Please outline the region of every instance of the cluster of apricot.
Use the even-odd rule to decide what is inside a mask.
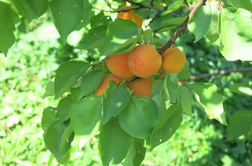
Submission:
[[[133,92],[132,95],[147,96],[152,97],[151,88],[155,80],[150,77],[156,73],[160,73],[160,67],[166,73],[179,73],[182,69],[186,61],[186,57],[184,53],[176,47],[171,47],[164,52],[161,56],[153,46],[149,44],[140,44],[129,52],[111,55],[106,57],[105,61],[108,69],[112,74],[104,78],[98,87],[95,94],[98,95],[103,95],[104,91],[108,88],[110,80],[114,80],[119,84],[125,79],[126,81],[135,76],[137,76],[137,78],[127,85]],[[117,18],[121,18],[129,20],[135,20],[136,24],[141,27],[143,22],[143,18],[135,14],[134,15],[134,10],[130,10],[130,11],[118,13]],[[127,10],[133,7],[126,6],[121,9]]]
[[[115,80],[119,85],[124,79],[127,80],[137,75],[136,79],[131,82],[128,86],[133,91],[132,95],[147,96],[152,97],[151,90],[152,84],[156,80],[150,77],[158,72],[161,68],[164,73],[179,73],[185,65],[186,61],[186,57],[184,53],[176,47],[171,47],[164,52],[161,56],[153,46],[149,44],[140,44],[135,47],[132,51],[118,54],[114,54],[106,57],[105,61],[108,69],[112,74],[104,78],[99,86],[96,91],[96,95],[103,95],[103,92],[108,88],[110,80]]]

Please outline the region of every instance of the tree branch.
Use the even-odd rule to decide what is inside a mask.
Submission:
[[[212,74],[209,73],[200,75],[198,76],[192,76],[187,80],[197,80],[207,77],[209,77],[217,75],[225,75],[235,72],[248,72],[252,71],[252,67],[248,67],[248,68],[237,69],[223,70],[220,71]]]
[[[189,14],[187,18],[182,24],[176,31],[166,44],[162,47],[158,49],[157,49],[159,53],[160,54],[162,55],[165,51],[166,50],[172,45],[175,44],[175,40],[176,40],[178,36],[186,30],[187,26],[189,20],[196,11],[199,6],[204,5],[205,5],[206,0],[201,0],[196,3],[197,4],[192,5],[192,10]]]
[[[158,8],[152,5],[147,5],[140,3],[135,2],[130,0],[127,0],[125,1],[130,3],[130,4],[138,6],[142,8],[148,8],[153,9],[157,11],[162,13],[163,12],[165,11],[163,10]]]

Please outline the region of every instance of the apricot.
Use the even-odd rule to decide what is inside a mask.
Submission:
[[[134,13],[134,10],[131,10],[127,12],[119,12],[117,16],[117,18],[120,18],[128,20],[133,20],[133,17],[135,21],[138,26],[141,27],[143,22],[143,18],[139,16]],[[120,8],[126,10],[134,8],[130,6],[125,6],[122,8]]]
[[[130,52],[124,52],[126,53],[114,54],[109,56],[105,59],[107,67],[111,73],[119,78],[124,79],[128,79],[134,76],[134,74],[130,71],[128,63],[128,59],[129,55]]]
[[[162,68],[166,73],[170,72],[171,73],[179,73],[183,68],[186,62],[186,57],[184,53],[179,49],[176,47],[171,47],[165,51],[162,55]]]
[[[130,52],[130,53],[128,61],[130,71],[137,76],[143,78],[147,78],[151,76],[157,72],[160,68],[162,64],[162,58],[157,51],[152,45],[146,44],[141,44],[137,46]]]
[[[139,16],[135,14],[134,15],[134,19],[136,23],[139,27],[142,27],[143,21],[143,17]]]
[[[110,76],[105,77],[100,84],[96,90],[95,95],[103,95],[104,91],[108,88],[109,84],[109,81],[112,80],[116,81],[118,85],[121,81],[123,80],[113,75],[108,75]]]
[[[152,93],[151,92],[151,88],[155,80],[156,79],[150,78],[139,78],[132,82],[130,86],[130,90],[133,90],[132,96],[136,95],[141,96],[146,96],[153,97]]]

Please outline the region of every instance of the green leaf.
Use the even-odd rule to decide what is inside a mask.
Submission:
[[[169,140],[178,128],[180,125],[183,119],[182,114],[182,108],[180,104],[179,106],[174,104],[175,105],[170,106],[161,116],[152,133],[151,134],[150,139],[151,149]]]
[[[245,138],[250,139],[252,138],[252,111],[244,111],[237,113],[233,114],[229,120],[229,126],[227,127],[227,131],[228,139],[230,140],[237,139],[241,136],[245,136]]]
[[[92,28],[99,26],[105,25],[108,26],[112,21],[111,17],[110,16],[106,16],[105,17],[104,12],[100,12],[99,14],[95,15],[91,18],[90,23]]]
[[[83,12],[83,16],[80,23],[77,27],[76,29],[78,30],[84,27],[90,23],[90,21],[94,14],[95,14],[93,9],[94,9],[90,3],[89,4],[89,0],[83,0],[83,8],[84,8]]]
[[[161,16],[162,17],[156,19],[150,24],[150,28],[156,33],[162,33],[162,32],[170,30],[175,28],[180,25],[185,21],[187,17],[173,17],[169,15],[165,15]]]
[[[236,83],[229,87],[229,88],[232,92],[244,95],[252,96],[252,83],[251,81],[249,82],[244,82]]]
[[[49,0],[41,0],[37,1],[31,0],[23,0],[21,1],[16,1],[19,3],[27,17],[29,22],[31,22],[32,19],[37,18],[39,17],[47,11],[48,7],[47,5],[48,1]]]
[[[166,105],[164,99],[161,94],[162,93],[158,94],[157,94],[152,97],[152,99],[156,102],[158,107],[162,114],[166,109]]]
[[[79,61],[67,61],[60,65],[58,69],[56,74],[54,87],[55,89],[55,99],[56,99],[62,95],[65,92],[69,90],[85,72],[89,66],[89,64],[85,62]]]
[[[51,96],[55,95],[54,91],[55,93],[54,86],[54,81],[49,81],[46,86],[45,91],[46,91],[43,96],[43,98],[50,96]]]
[[[194,84],[190,84],[190,87],[197,93],[193,95],[200,104],[201,104],[209,118],[209,119],[213,119],[214,118],[224,125],[227,125],[226,119],[224,114],[223,105],[223,100],[222,95],[217,93],[217,89],[216,85],[208,83],[192,83]]]
[[[178,1],[173,2],[175,3],[169,4],[169,6],[166,12],[164,13],[166,14],[176,10],[180,8],[183,4],[184,0],[176,0]]]
[[[176,102],[177,98],[178,90],[178,81],[177,74],[175,73],[168,73],[164,82],[164,91],[166,96],[170,101],[175,102]]]
[[[72,107],[72,102],[71,95],[67,95],[69,96],[65,97],[59,101],[57,109],[58,109],[58,119],[64,121],[68,119],[69,118],[69,114]]]
[[[103,105],[104,119],[104,123],[107,123],[113,116],[117,116],[127,105],[130,99],[130,97],[129,92],[125,86],[119,85],[114,81],[109,81],[109,87],[105,92],[103,96]]]
[[[122,128],[123,129],[129,134],[134,137],[142,139],[148,139],[153,129],[159,118],[161,113],[156,104],[152,99],[146,96],[143,97],[139,96],[132,96],[129,103],[126,107],[118,116],[119,123]]]
[[[124,162],[123,165],[124,166],[136,165],[137,166],[141,164],[144,159],[146,151],[146,148],[144,146],[144,140],[139,139],[135,138],[134,139],[131,144],[131,145]]]
[[[144,31],[143,34],[143,39],[145,43],[149,44],[151,42],[153,35],[153,31],[150,29],[148,29]]]
[[[7,30],[10,34],[11,33],[13,32],[11,31],[15,29],[14,24],[19,18],[19,16],[16,10],[13,9],[14,4],[12,2],[8,2],[8,0],[6,3],[2,1],[0,1],[0,24],[1,30],[0,35],[1,33],[1,38],[6,37],[4,36],[2,37],[2,34],[6,33]],[[4,30],[2,29],[4,26]]]
[[[70,91],[71,89],[71,94],[72,104],[76,103],[79,99],[78,100],[79,97],[80,87],[76,87],[78,88],[71,88]]]
[[[61,122],[63,121],[55,121],[57,122],[53,122],[49,127],[47,133],[44,133],[44,141],[49,150],[51,151],[59,163],[60,162],[64,163],[64,164],[68,162],[69,158],[67,159],[62,160],[68,152],[71,147],[71,142],[72,142],[74,138],[74,134],[70,125],[69,126],[69,121]]]
[[[183,110],[183,112],[184,112],[191,117],[192,117],[192,104],[193,98],[192,93],[190,89],[184,86],[180,86],[179,89],[180,102],[182,106]]]
[[[83,16],[83,10],[84,12],[83,4],[83,0],[73,0],[69,1],[65,0],[52,0],[48,2],[48,4],[52,18],[53,21],[56,28],[61,36],[64,43],[66,42],[66,39],[69,34],[73,31],[75,30],[75,29],[80,23]]]
[[[164,82],[160,79],[156,80],[155,80],[151,88],[151,93],[153,96],[161,93],[164,85],[163,86]]]
[[[71,125],[75,134],[77,141],[79,149],[81,149],[97,132],[100,128],[103,123],[102,106],[102,96],[95,96],[93,97],[88,97],[81,100],[74,104],[70,113]]]
[[[50,125],[57,120],[57,108],[55,107],[48,107],[44,109],[42,114],[42,118],[41,122],[42,128],[44,132],[45,133],[46,133]]]
[[[110,24],[106,33],[106,35],[103,49],[101,54],[104,55],[109,55],[113,53],[116,53],[125,52],[129,51],[135,47],[137,41],[138,31],[140,29],[137,24],[132,21],[128,20],[120,19],[122,18],[116,18],[115,21]]]
[[[104,166],[108,166],[114,164],[119,164],[125,157],[130,147],[130,143],[132,139],[133,138],[129,135],[123,130],[122,129],[118,123],[117,119],[113,118],[109,122],[105,124],[101,130],[100,134],[99,139],[98,147],[101,159]]]
[[[247,10],[252,11],[252,0],[229,0],[227,1],[235,7],[238,8],[242,8]]]
[[[220,46],[219,48],[221,53],[226,59],[231,61],[241,59],[239,60],[244,60],[251,61],[252,59],[251,53],[252,51],[252,13],[247,11],[243,9],[239,9],[237,10],[229,8],[230,9],[224,9],[225,14],[221,13],[221,23],[220,30],[221,34]]]
[[[107,26],[105,25],[101,25],[103,26],[100,26],[93,28],[89,30],[87,35],[85,35],[82,41],[77,47],[79,49],[87,49],[102,48],[104,43],[105,38],[107,29]]]
[[[2,51],[3,52],[5,56],[7,56],[8,50],[15,42],[15,37],[11,29],[7,30],[2,26],[0,24],[0,51]],[[1,1],[0,3],[1,5]]]
[[[190,19],[188,23],[188,27],[189,31],[193,33],[195,36],[195,42],[199,41],[207,32],[210,26],[211,20],[211,18],[212,14],[210,5],[206,5],[198,7],[195,13]]]
[[[219,11],[217,7],[216,7],[218,3],[216,1],[212,1],[210,4],[211,8],[211,15],[212,13],[210,26],[209,28],[205,35],[209,40],[212,44],[213,43],[218,40],[220,36],[219,33],[219,23],[220,9]]]
[[[94,70],[92,71],[87,74],[82,78],[81,83],[79,95],[78,99],[82,98],[84,96],[88,95],[92,92],[96,90],[100,83],[102,79],[103,72],[100,70]]]
[[[179,72],[177,77],[180,79],[189,79],[191,75],[188,64],[186,62],[182,70]]]

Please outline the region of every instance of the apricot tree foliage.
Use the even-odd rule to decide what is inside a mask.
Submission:
[[[217,119],[222,125],[227,125],[222,103],[222,95],[218,93],[216,85],[208,83],[195,83],[186,81],[191,75],[188,64],[185,63],[184,68],[178,73],[166,73],[161,68],[161,73],[152,75],[153,82],[150,90],[151,94],[146,96],[132,95],[132,91],[128,86],[135,80],[137,76],[119,82],[109,81],[109,85],[102,95],[94,95],[104,77],[111,74],[106,65],[104,58],[100,61],[89,63],[79,60],[72,60],[65,62],[59,66],[55,79],[47,84],[45,96],[53,96],[60,101],[56,107],[49,106],[43,110],[42,127],[44,131],[44,140],[47,147],[53,154],[59,163],[68,163],[70,156],[71,143],[75,139],[80,150],[93,136],[98,139],[100,157],[104,165],[117,164],[123,161],[124,165],[139,165],[144,159],[146,147],[154,148],[170,139],[183,120],[183,113],[192,116],[192,103],[195,99],[202,107],[210,119]],[[29,22],[39,17],[48,11],[59,34],[64,43],[71,32],[84,28],[89,29],[77,47],[79,49],[97,49],[102,57],[128,52],[134,49],[137,45],[145,43],[153,45],[157,49],[158,53],[162,54],[175,43],[176,38],[187,29],[195,35],[195,43],[205,36],[212,43],[219,44],[219,49],[222,55],[228,60],[234,60],[251,61],[252,43],[252,0],[228,0],[224,2],[217,0],[139,0],[135,1],[127,0],[100,0],[96,2],[89,0],[41,0],[37,1],[27,0],[0,0],[0,51],[7,56],[8,51],[15,42],[14,32],[17,26],[16,22],[25,16]],[[243,135],[251,138],[251,121],[252,113],[248,111],[237,114],[230,119],[230,125],[228,129],[228,135],[231,140]],[[251,82],[232,85],[231,91],[251,95],[248,91],[244,92],[240,87],[251,88]],[[156,35],[176,29],[176,30],[169,40],[164,43]],[[118,12],[133,12],[132,20],[117,18]],[[186,8],[190,11],[188,15],[181,14],[181,8]],[[240,130],[242,122],[246,122],[245,130]],[[136,23],[139,18],[143,20],[143,25]],[[127,5],[133,8],[120,9]]]

